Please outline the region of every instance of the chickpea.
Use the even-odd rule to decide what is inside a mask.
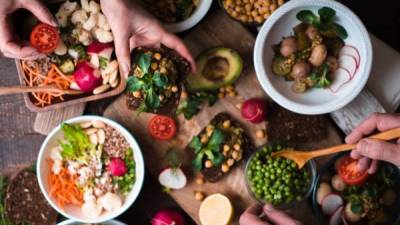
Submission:
[[[219,99],[223,99],[225,96],[225,94],[223,93],[218,93],[218,97]]]
[[[283,0],[278,0],[278,5],[280,6],[284,4],[286,2]]]
[[[151,63],[151,69],[156,70],[157,70],[158,66],[159,65],[155,62]]]
[[[171,91],[175,93],[178,92],[178,88],[175,84],[173,87],[172,85]]]
[[[239,103],[235,105],[236,108],[240,110],[241,110],[242,106],[243,108],[243,103]]]
[[[153,56],[158,62],[161,58],[161,54],[157,52],[157,54],[156,52]]]
[[[234,144],[233,148],[238,151],[242,149],[241,148],[240,144],[236,143],[237,144]]]
[[[226,152],[228,152],[230,150],[230,146],[226,144],[223,146],[223,151]]]
[[[231,156],[232,156],[233,159],[237,160],[239,157],[239,152],[237,151],[233,151]]]
[[[224,163],[225,164],[222,164],[221,168],[222,172],[226,173],[229,172],[230,169],[228,165]]]
[[[209,139],[207,135],[202,135],[201,140],[200,140],[202,144],[206,144],[207,143]]]
[[[227,164],[229,167],[233,166],[234,162],[235,162],[234,159],[230,158],[227,160]]]
[[[262,129],[258,130],[256,132],[256,137],[260,139],[264,138],[265,136],[265,131]]]
[[[197,191],[193,194],[195,195],[195,199],[199,201],[203,201],[203,200],[205,197],[204,193],[200,192],[201,191]]]
[[[206,168],[210,168],[213,167],[213,164],[211,160],[206,160],[205,162],[205,166]]]
[[[181,98],[183,99],[187,99],[188,97],[188,93],[186,91],[182,91],[181,94]]]
[[[231,121],[229,120],[225,120],[222,125],[223,125],[223,128],[227,128],[226,129],[231,127]]]
[[[272,12],[276,10],[277,9],[277,5],[274,3],[270,5],[270,9]]]
[[[282,56],[287,57],[291,55],[297,50],[297,46],[296,39],[293,37],[286,37],[281,43],[281,47],[280,52]]]
[[[291,76],[295,79],[306,78],[309,74],[311,71],[311,66],[307,63],[301,62],[295,63],[292,69]]]
[[[234,87],[231,85],[226,86],[225,88],[227,92],[234,91]]]
[[[322,65],[324,62],[327,56],[327,49],[325,45],[321,44],[320,44],[316,46],[312,49],[311,55],[309,59],[309,61],[312,65],[317,67]]]
[[[142,96],[140,91],[136,91],[132,93],[135,98],[141,98]]]
[[[160,70],[161,75],[162,74],[166,74],[167,72],[167,71],[166,67],[161,67]]]
[[[198,177],[198,179],[197,177],[195,181],[196,183],[201,185],[205,183],[205,181],[203,177]]]

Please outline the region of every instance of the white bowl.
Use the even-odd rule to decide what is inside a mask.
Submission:
[[[329,0],[292,0],[277,9],[263,25],[257,37],[254,53],[254,58],[255,68],[258,79],[266,93],[276,102],[283,107],[292,111],[303,114],[322,114],[331,112],[341,108],[351,102],[360,92],[364,87],[368,79],[371,69],[373,58],[371,41],[368,33],[359,18],[349,9],[343,5],[335,1]],[[274,75],[271,68],[272,60],[274,53],[272,49],[272,45],[279,43],[283,37],[291,35],[293,27],[301,22],[296,19],[296,15],[299,11],[308,9],[316,13],[318,9],[325,6],[336,10],[336,19],[338,23],[345,27],[348,33],[348,38],[344,40],[346,44],[352,45],[356,47],[360,54],[360,65],[358,70],[353,79],[342,87],[338,92],[334,93],[328,89],[312,88],[304,93],[294,93],[291,89],[292,82],[287,82],[280,76]]]
[[[101,121],[115,129],[123,135],[133,150],[136,169],[136,180],[132,189],[125,198],[121,208],[112,212],[103,212],[98,218],[93,218],[83,215],[79,206],[65,206],[64,209],[60,208],[53,197],[48,194],[48,188],[49,190],[47,179],[50,172],[47,161],[50,157],[50,149],[53,147],[58,145],[58,142],[63,136],[60,125],[53,129],[44,141],[41,147],[37,161],[37,175],[40,188],[45,197],[52,207],[58,212],[69,219],[85,223],[99,223],[110,220],[118,216],[129,208],[134,203],[140,192],[143,184],[145,171],[143,157],[140,148],[135,139],[126,129],[119,124],[107,118],[96,116],[79,116],[66,121],[68,123],[77,123],[94,120]]]
[[[212,2],[212,0],[200,0],[200,2],[191,16],[184,20],[180,22],[176,23],[163,23],[163,25],[168,31],[176,33],[181,32],[182,32],[191,28],[201,21],[205,16],[209,10],[211,6]]]
[[[68,220],[61,222],[56,225],[82,225],[82,223],[81,222],[77,222],[72,220]],[[111,221],[102,222],[102,224],[107,225],[125,225],[127,224],[114,220],[109,220]]]

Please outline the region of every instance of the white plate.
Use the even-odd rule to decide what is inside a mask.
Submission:
[[[254,54],[255,67],[258,79],[266,93],[276,102],[283,107],[292,111],[303,114],[319,114],[328,113],[341,108],[352,101],[360,92],[365,85],[370,74],[373,58],[371,42],[368,34],[364,26],[357,16],[349,9],[343,5],[335,1],[329,0],[292,0],[277,9],[263,25],[257,37]],[[343,26],[344,26],[348,33],[348,37],[345,41],[346,44],[355,46],[359,51],[361,58],[359,68],[353,79],[342,87],[336,94],[327,89],[312,88],[304,93],[294,93],[291,89],[292,82],[287,82],[281,77],[273,74],[271,70],[271,65],[274,54],[272,49],[272,45],[279,43],[283,37],[293,34],[292,28],[301,22],[296,19],[296,14],[302,10],[311,10],[316,14],[318,9],[325,6],[336,10],[336,21]]]
[[[84,225],[80,222],[78,222],[71,220],[68,220],[61,222],[56,225]],[[110,220],[112,221],[103,222],[100,224],[109,225],[125,225],[127,224],[114,220]]]
[[[182,32],[191,28],[201,21],[205,16],[209,10],[211,6],[212,2],[212,0],[200,0],[199,4],[196,8],[192,15],[185,20],[177,23],[163,23],[163,25],[168,31],[176,33],[181,32]]]
[[[40,188],[46,199],[54,209],[65,217],[72,220],[84,223],[100,223],[104,221],[108,221],[115,218],[124,212],[134,203],[140,192],[143,184],[145,171],[143,157],[140,148],[135,139],[126,129],[119,124],[109,119],[98,116],[79,116],[66,121],[66,123],[77,123],[94,120],[101,121],[117,130],[119,132],[124,136],[133,150],[136,169],[136,181],[130,193],[126,196],[120,209],[113,212],[103,212],[99,217],[91,218],[83,214],[80,207],[76,206],[65,206],[63,209],[58,206],[54,198],[48,194],[49,186],[48,188],[47,178],[49,174],[48,160],[50,157],[50,149],[58,145],[58,142],[63,136],[60,125],[53,129],[43,142],[39,154],[37,162],[37,175]]]

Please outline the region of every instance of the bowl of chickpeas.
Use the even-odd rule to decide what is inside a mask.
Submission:
[[[239,22],[247,26],[259,26],[263,24],[277,8],[284,4],[286,0],[219,0],[219,4],[230,17]]]

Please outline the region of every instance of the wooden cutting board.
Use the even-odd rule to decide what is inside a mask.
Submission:
[[[173,140],[168,142],[155,141],[147,134],[147,122],[154,114],[143,113],[136,117],[134,113],[126,108],[124,94],[111,104],[105,112],[104,116],[116,120],[130,130],[139,142],[143,152],[147,168],[153,176],[157,176],[163,167],[163,159],[167,151],[172,148],[183,151],[193,136],[198,134],[209,122],[215,115],[221,112],[227,112],[245,127],[256,146],[264,144],[267,140],[255,139],[255,132],[259,129],[265,129],[266,124],[253,125],[243,120],[240,115],[240,111],[234,106],[239,102],[252,97],[268,98],[257,81],[253,65],[253,50],[255,39],[244,27],[228,18],[221,10],[215,10],[207,18],[184,38],[187,45],[194,55],[198,55],[201,51],[214,46],[224,46],[236,49],[244,59],[244,70],[236,85],[236,89],[241,97],[229,97],[219,101],[212,107],[205,106],[203,110],[194,118],[188,121],[181,116],[177,118],[179,129],[177,137]],[[194,182],[194,176],[189,177],[189,184],[183,189],[174,191],[170,194],[190,216],[199,224],[198,211],[200,203],[194,199],[194,191],[202,191],[206,194],[221,193],[227,195],[235,206],[235,217],[232,224],[238,224],[238,218],[245,208],[255,202],[247,191],[244,176],[244,162],[241,166],[237,167],[224,178],[216,183],[207,183],[203,185],[199,185]],[[342,139],[332,123],[326,127],[328,135],[324,140],[317,140],[313,143],[308,143],[307,147],[311,148],[323,147],[341,143]],[[308,224],[317,224],[316,220],[312,217],[311,206],[307,202],[289,211],[296,218]],[[185,164],[190,164],[190,160],[186,160]],[[307,124],[304,124],[304,129],[307,129]]]

